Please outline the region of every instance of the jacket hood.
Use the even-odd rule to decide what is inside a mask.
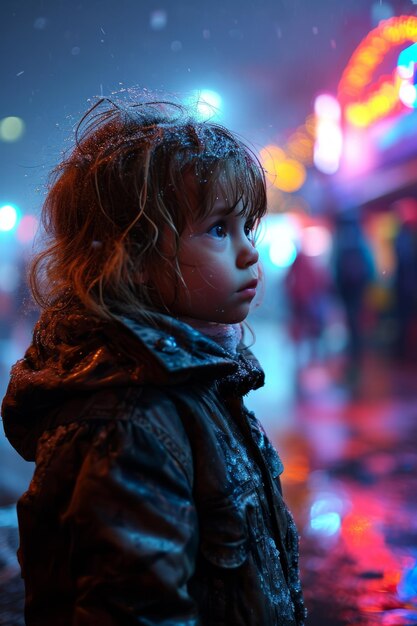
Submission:
[[[13,366],[9,385],[2,404],[2,416],[5,433],[12,445],[27,460],[34,460],[37,441],[47,426],[47,416],[67,401],[77,396],[112,387],[146,385],[169,385],[185,383],[192,380],[217,380],[223,394],[242,395],[261,386],[264,380],[263,372],[251,351],[241,345],[237,356],[233,357],[214,341],[183,322],[162,314],[154,315],[152,326],[142,321],[121,317],[117,321],[107,322],[77,308],[60,310],[47,310],[41,316],[34,329],[32,343],[21,360]]]

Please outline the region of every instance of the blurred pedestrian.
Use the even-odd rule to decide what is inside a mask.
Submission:
[[[371,250],[363,231],[359,218],[351,212],[337,216],[335,227],[332,259],[335,285],[344,310],[348,337],[347,344],[347,353],[351,362],[357,365],[363,350],[363,323],[365,294],[375,275],[375,265]]]
[[[396,337],[396,352],[398,357],[403,360],[415,360],[417,345],[417,201],[413,198],[404,198],[394,203],[393,207],[399,219],[400,224],[394,243],[394,249],[396,260],[396,267],[394,278],[395,312],[397,332]]]
[[[306,364],[303,362],[319,357],[322,353],[321,341],[326,319],[328,302],[329,278],[324,268],[320,266],[315,258],[308,255],[300,248],[294,261],[287,272],[284,283],[290,312],[289,327],[290,334],[294,342],[300,365]]]

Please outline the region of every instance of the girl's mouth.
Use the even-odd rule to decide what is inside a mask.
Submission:
[[[245,286],[240,289],[239,289],[237,293],[240,294],[245,297],[252,299],[255,297],[256,293],[256,289],[258,281],[255,279],[246,284]]]
[[[248,282],[245,286],[238,290],[238,293],[244,292],[249,290],[249,291],[253,290],[256,291],[256,289],[258,282],[256,279],[251,280],[253,281]]]

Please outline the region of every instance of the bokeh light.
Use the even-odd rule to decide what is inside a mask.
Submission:
[[[275,215],[273,219],[269,219],[267,227],[262,243],[268,246],[268,258],[275,267],[282,268],[289,267],[295,260],[297,253],[296,241],[297,237],[296,231],[292,223],[284,216]]]
[[[39,30],[43,30],[46,28],[48,21],[45,17],[41,16],[37,18],[36,18],[33,24],[34,29]]]
[[[410,108],[415,108],[416,104],[417,96],[417,91],[415,85],[405,82],[401,86],[399,96],[401,100],[404,105]]]
[[[314,147],[314,163],[317,168],[324,173],[329,174],[334,174],[339,168],[342,153],[343,143],[343,137],[340,124],[341,116],[341,108],[337,99],[333,96],[329,94],[320,94],[316,99],[314,104],[316,119],[316,139]]]
[[[282,268],[289,267],[294,261],[297,255],[297,250],[296,245],[292,239],[288,237],[284,231],[281,236],[276,239],[270,246],[269,256],[270,260],[274,266]]]
[[[14,228],[17,222],[18,217],[16,208],[14,206],[7,204],[0,207],[0,230],[5,232],[10,231]]]
[[[310,531],[327,537],[338,534],[341,528],[342,517],[348,504],[341,497],[330,491],[317,492],[315,500],[311,505],[310,514]]]
[[[13,116],[3,118],[0,122],[0,140],[8,142],[14,142],[20,139],[24,133],[25,127],[25,123],[21,118]]]
[[[304,253],[308,256],[320,256],[330,253],[332,244],[332,237],[328,228],[320,225],[305,227],[301,232],[301,247]]]
[[[294,159],[287,159],[280,163],[276,164],[276,172],[277,176],[275,184],[280,190],[287,192],[294,192],[299,190],[304,184],[306,177],[306,171],[303,164]]]
[[[339,122],[341,118],[341,110],[340,105],[336,98],[329,94],[320,94],[315,100],[314,106],[315,114],[320,118],[324,118],[335,122]]]
[[[283,150],[275,145],[268,145],[260,151],[260,159],[265,171],[266,178],[277,188],[282,191],[289,193],[297,191],[302,187],[306,179],[306,171],[304,165],[295,159],[288,158]]]
[[[341,519],[339,514],[335,512],[324,512],[326,513],[316,514],[311,520],[311,528],[314,530],[326,535],[332,535],[339,531],[341,524]]]
[[[273,184],[275,184],[276,178],[276,164],[285,160],[285,154],[284,150],[279,147],[275,145],[271,144],[264,147],[260,152],[260,158],[262,165],[264,169],[266,178]]]
[[[307,131],[306,129],[299,129],[289,137],[286,145],[289,155],[304,164],[308,166],[312,164],[313,159],[314,143],[313,139]]]
[[[217,120],[222,116],[223,102],[222,98],[218,92],[207,89],[195,90],[187,100],[186,104],[196,109],[197,116],[202,120]]]
[[[165,10],[159,9],[151,12],[150,17],[150,25],[153,30],[162,30],[166,27],[167,23],[167,14]]]

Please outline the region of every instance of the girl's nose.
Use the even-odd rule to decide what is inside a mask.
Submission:
[[[257,250],[253,244],[249,239],[245,238],[245,240],[238,254],[237,263],[238,267],[243,268],[249,267],[257,263],[259,259],[259,254]]]

